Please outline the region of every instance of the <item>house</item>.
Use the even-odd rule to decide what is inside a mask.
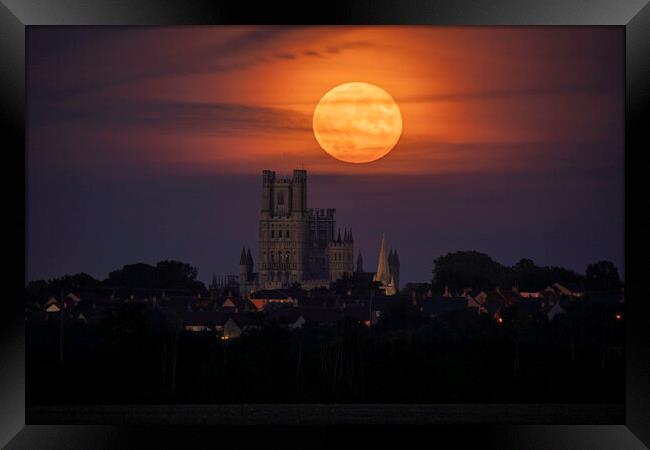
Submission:
[[[63,308],[67,310],[70,310],[74,308],[78,305],[81,300],[81,295],[78,293],[73,293],[71,292],[66,295],[63,299]]]
[[[542,295],[545,303],[549,304],[556,303],[558,299],[559,296],[557,291],[550,286],[548,286],[543,290]]]
[[[54,297],[50,297],[46,303],[45,307],[45,311],[49,313],[56,313],[61,311],[61,309],[59,301]]]
[[[486,294],[485,300],[484,304],[496,305],[500,306],[504,306],[508,303],[508,299],[500,289],[496,288],[496,289],[492,290]]]
[[[484,306],[487,295],[482,291],[475,291],[470,288],[466,288],[462,290],[462,293],[457,297],[464,297],[467,301],[467,308],[474,310],[479,314],[487,313],[487,310]]]
[[[75,311],[72,317],[80,322],[90,326],[98,326],[106,316],[106,314],[104,311],[88,310],[81,311]]]
[[[229,317],[222,327],[222,339],[226,340],[233,339],[240,337],[244,328],[238,324],[236,320],[231,317]]]
[[[473,310],[475,310],[477,314],[482,314],[487,313],[487,309],[475,299],[473,298],[468,294],[467,293],[464,297],[467,301],[467,308]]]
[[[226,313],[221,311],[195,311],[184,313],[183,322],[183,329],[186,331],[200,333],[220,333],[223,340],[235,339],[241,336],[244,331],[257,327],[259,322],[253,314],[246,313],[246,314],[239,313],[235,314]]]
[[[487,301],[487,296],[488,296],[486,292],[482,290],[471,290],[469,294],[475,301],[481,305],[485,305]]]
[[[561,306],[559,302],[555,303],[549,307],[546,313],[549,320],[550,321],[552,321],[557,317],[561,315],[565,315],[566,313],[565,309]]]
[[[583,295],[576,283],[566,283],[562,284],[558,283],[553,283],[552,287],[558,294],[566,296],[579,298],[584,296]]]
[[[220,331],[229,318],[229,316],[221,312],[205,311],[193,311],[187,312],[183,315],[183,327],[186,331],[197,332],[207,332]]]
[[[300,316],[296,321],[303,324],[309,324],[315,326],[325,327],[332,326],[344,318],[340,311],[322,308],[303,308],[300,312]],[[295,322],[293,328],[297,327]]]
[[[264,289],[266,290],[261,290],[251,293],[249,297],[251,303],[255,306],[256,310],[264,310],[268,304],[277,304],[294,306],[295,302],[288,291],[284,289]]]
[[[258,309],[255,304],[247,299],[243,298],[233,297],[227,297],[221,304],[218,308],[219,311],[235,313],[250,312],[257,311]]]

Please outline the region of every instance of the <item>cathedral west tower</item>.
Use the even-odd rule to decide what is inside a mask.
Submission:
[[[261,209],[259,225],[259,279],[260,285],[266,288],[275,288],[286,287],[303,280],[307,262],[306,247],[308,228],[307,191],[307,176],[305,170],[294,170],[292,178],[278,178],[274,171],[264,170],[262,178],[262,186]]]
[[[294,283],[299,283],[306,289],[316,286],[326,286],[332,281],[353,274],[353,239],[351,230],[335,234],[335,209],[315,209],[307,208],[307,174],[305,170],[294,170],[292,177],[278,177],[274,171],[264,170],[262,174],[262,186],[259,228],[259,272],[256,276],[255,285],[247,286],[245,294],[256,289],[273,289],[290,287]]]

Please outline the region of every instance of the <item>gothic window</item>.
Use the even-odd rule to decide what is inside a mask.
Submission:
[[[275,237],[275,233],[274,230],[271,230],[271,238],[274,238]]]
[[[290,237],[290,233],[288,229],[286,232],[286,238],[289,238]]]
[[[283,205],[284,203],[284,193],[280,192],[279,192],[277,196],[277,204],[279,205]]]

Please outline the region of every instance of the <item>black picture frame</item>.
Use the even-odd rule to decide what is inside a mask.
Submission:
[[[5,223],[11,250],[4,279],[13,287],[2,303],[0,337],[0,444],[9,448],[106,448],[135,446],[187,447],[198,440],[220,444],[235,437],[240,446],[248,443],[255,433],[224,433],[223,425],[319,425],[333,424],[382,425],[364,433],[366,445],[385,444],[404,445],[403,436],[390,433],[407,430],[432,444],[445,440],[457,447],[480,445],[485,448],[641,448],[650,445],[650,340],[647,332],[648,300],[644,298],[644,273],[648,268],[645,211],[643,150],[650,149],[647,115],[650,85],[650,5],[645,0],[591,1],[570,0],[542,2],[517,0],[505,1],[473,0],[437,1],[416,0],[334,1],[301,4],[240,1],[60,0],[0,0],[0,118],[6,146],[2,146],[8,162],[4,178],[9,186]],[[183,422],[183,406],[148,419],[143,407],[124,408],[97,416],[79,409],[73,417],[55,411],[30,411],[25,408],[24,304],[26,232],[25,205],[25,45],[26,27],[42,25],[197,25],[201,24],[390,24],[451,25],[601,25],[625,27],[626,42],[625,175],[626,349],[626,402],[618,408],[573,408],[569,405],[491,405],[464,405],[440,406],[368,405],[360,411],[353,406],[309,405],[246,405],[216,410],[211,419],[195,415],[193,420]],[[265,429],[265,439],[292,440],[299,434],[312,441],[335,442],[338,433],[320,429]],[[139,425],[189,424],[211,426],[186,428],[133,427]],[[416,429],[399,426],[416,424],[427,425]]]

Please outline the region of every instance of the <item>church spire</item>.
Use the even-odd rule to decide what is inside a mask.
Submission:
[[[243,246],[240,258],[240,260],[239,264],[242,265],[246,265],[247,263],[247,257],[245,249],[245,246]]]
[[[373,278],[373,281],[381,282],[383,286],[389,285],[391,277],[389,271],[388,257],[386,249],[385,237],[382,233],[382,238],[379,257],[378,260],[377,270]]]

